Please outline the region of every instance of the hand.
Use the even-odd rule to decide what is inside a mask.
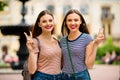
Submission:
[[[103,28],[100,28],[97,36],[95,40],[95,42],[98,46],[104,39]]]
[[[30,31],[30,36],[26,35],[28,34],[24,32],[24,33],[26,37],[27,43],[26,44],[28,49],[30,53],[32,52],[33,54],[35,46],[35,42],[34,42],[32,37],[32,33]]]

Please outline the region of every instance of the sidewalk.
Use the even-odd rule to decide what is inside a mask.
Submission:
[[[22,76],[20,75],[22,74],[0,74],[0,80],[23,80]]]
[[[120,65],[94,65],[93,69],[89,70],[91,76],[91,80],[120,80]]]
[[[22,70],[13,70],[10,68],[3,68],[1,69],[0,70],[0,80],[23,80],[23,79],[21,74]]]
[[[120,65],[95,65],[92,70],[91,68],[89,71],[91,76],[91,80],[120,80],[119,77],[120,79]],[[22,70],[13,70],[9,68],[5,69],[0,69],[0,80],[23,80],[21,73]]]

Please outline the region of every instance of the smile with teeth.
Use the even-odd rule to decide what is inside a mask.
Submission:
[[[74,25],[72,25],[71,28],[74,29],[77,27]]]
[[[48,29],[51,29],[52,26],[49,25],[44,28]]]

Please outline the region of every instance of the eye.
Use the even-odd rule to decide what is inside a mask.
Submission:
[[[49,22],[53,22],[53,20],[51,19],[49,19]]]
[[[74,19],[75,22],[76,20],[76,22],[80,20],[76,19]]]
[[[73,20],[69,19],[66,21],[70,22]]]
[[[42,23],[45,23],[46,21],[47,20],[43,20]]]

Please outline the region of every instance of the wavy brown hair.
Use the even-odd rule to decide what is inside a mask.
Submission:
[[[41,17],[47,14],[52,16],[53,18],[54,19],[53,15],[52,14],[52,13],[47,10],[44,10],[40,12],[38,16],[34,26],[32,28],[32,33],[34,39],[36,37],[39,36],[42,32],[41,26],[40,28],[38,24],[40,21]],[[51,35],[52,33],[53,35],[54,30],[53,28]]]
[[[89,30],[88,29],[85,21],[83,17],[78,10],[74,9],[71,9],[71,11],[70,9],[64,18],[63,22],[62,23],[62,35],[64,36],[69,34],[70,32],[67,26],[66,21],[67,18],[69,14],[71,14],[75,13],[79,15],[82,22],[80,25],[79,30],[80,32],[89,34]]]

